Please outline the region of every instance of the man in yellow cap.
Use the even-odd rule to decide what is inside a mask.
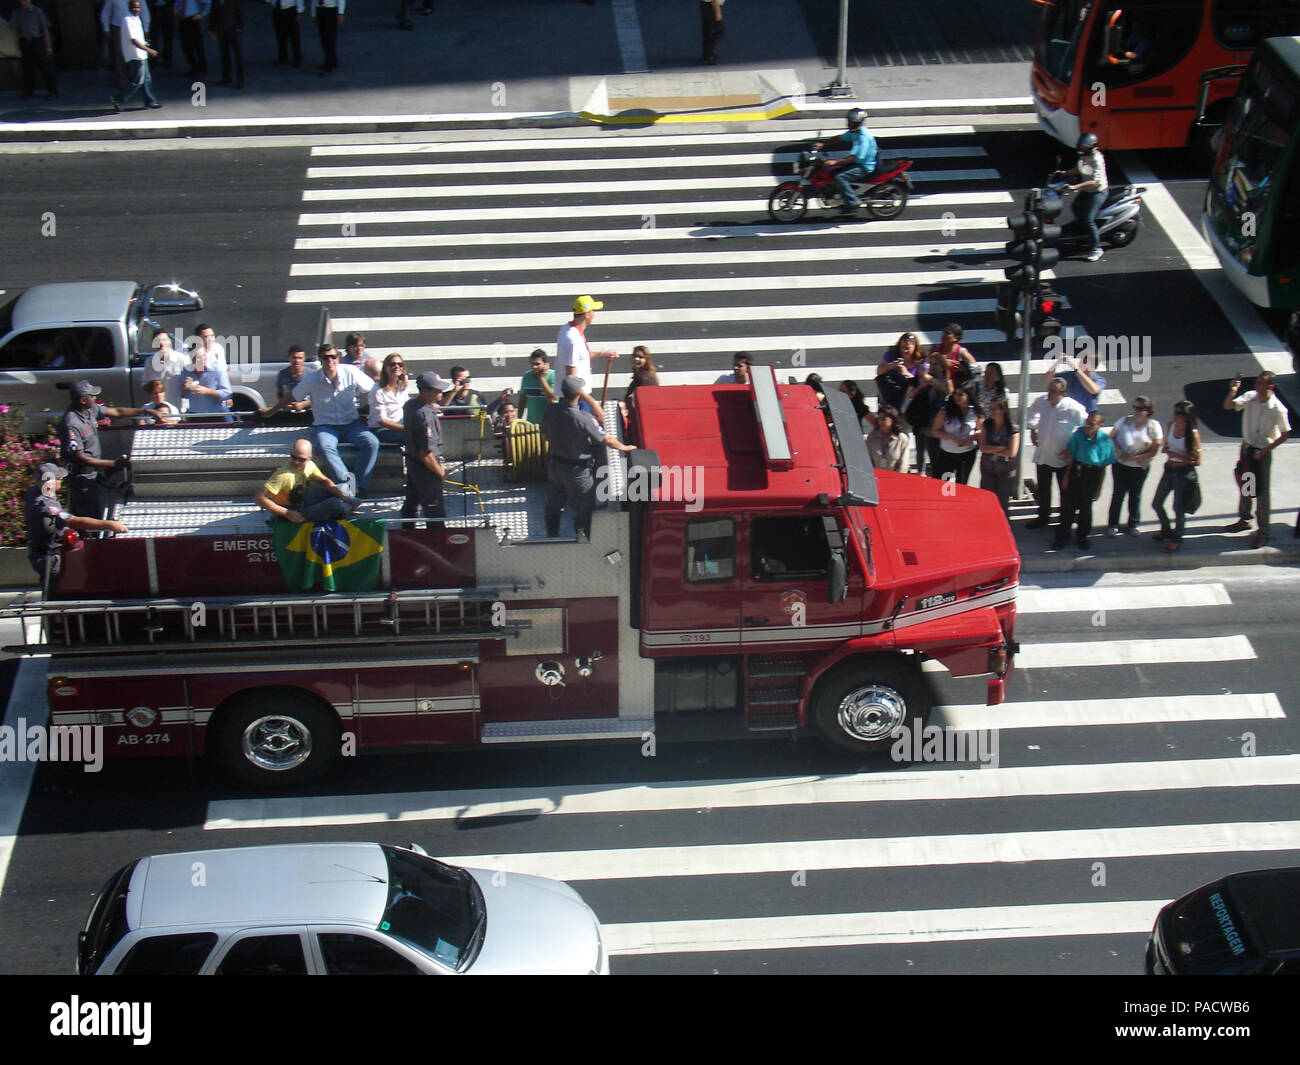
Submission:
[[[591,359],[593,355],[612,361],[618,356],[615,350],[590,351],[585,335],[596,311],[603,309],[604,304],[588,294],[577,298],[573,305],[573,319],[561,327],[557,339],[557,370],[556,390],[557,394],[565,376],[576,376],[584,382],[592,381]],[[580,398],[603,424],[603,414],[598,404],[584,388]]]

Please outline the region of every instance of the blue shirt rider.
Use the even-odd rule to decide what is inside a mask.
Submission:
[[[846,210],[852,212],[859,206],[860,201],[852,186],[853,180],[860,180],[877,169],[878,149],[876,140],[864,124],[867,113],[865,109],[855,108],[847,112],[846,119],[849,129],[835,140],[849,147],[851,155],[830,165],[841,169],[834,179],[846,203]],[[821,147],[820,141],[815,147]]]

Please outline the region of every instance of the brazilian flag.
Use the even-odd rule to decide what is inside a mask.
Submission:
[[[276,553],[282,573],[291,592],[308,592],[317,586],[326,591],[367,592],[378,588],[381,557],[386,541],[386,522],[382,519],[359,519],[299,524],[277,520],[272,522]]]

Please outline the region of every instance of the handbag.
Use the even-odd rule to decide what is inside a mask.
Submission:
[[[1185,478],[1183,509],[1185,514],[1195,514],[1202,505],[1202,494],[1196,469],[1190,468]]]

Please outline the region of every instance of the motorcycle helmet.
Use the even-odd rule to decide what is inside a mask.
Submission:
[[[1098,138],[1093,132],[1086,132],[1079,139],[1076,146],[1078,153],[1090,152],[1098,147]]]
[[[846,115],[846,120],[850,128],[855,129],[862,125],[867,116],[867,111],[862,108],[855,108],[848,111]]]

